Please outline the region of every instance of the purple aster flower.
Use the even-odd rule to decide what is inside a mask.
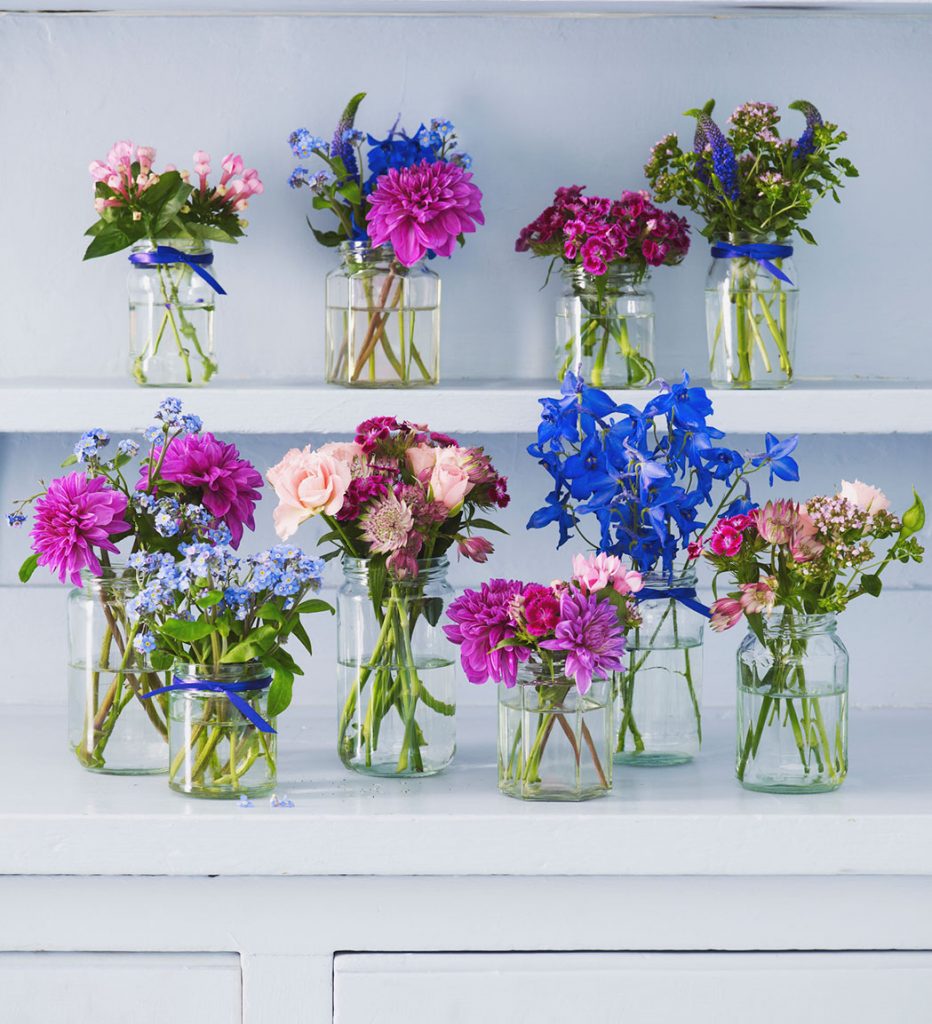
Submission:
[[[514,600],[523,593],[523,585],[517,580],[494,579],[482,584],[479,591],[468,590],[450,605],[447,615],[455,624],[442,627],[448,638],[461,647],[461,662],[465,673],[470,682],[483,683],[491,679],[511,687],[516,684],[518,665],[529,660],[531,651],[525,646],[510,646],[495,650],[502,641],[513,640],[516,635],[516,627],[511,611]]]
[[[561,601],[561,620],[556,626],[554,639],[542,642],[541,647],[555,651],[566,652],[566,675],[574,678],[580,694],[587,693],[595,676],[601,677],[623,668],[621,657],[625,648],[625,639],[614,608],[609,602],[599,602],[595,595],[586,595],[576,589],[563,594]]]
[[[38,565],[45,565],[58,574],[62,584],[69,578],[77,586],[81,585],[80,571],[86,567],[99,576],[103,570],[94,549],[119,552],[111,537],[129,532],[130,524],[123,519],[127,506],[126,496],[110,488],[103,477],[88,478],[83,473],[74,472],[51,482],[45,495],[36,502],[34,527],[31,532],[33,551],[38,554]]]

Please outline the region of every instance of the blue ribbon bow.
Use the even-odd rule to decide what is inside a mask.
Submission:
[[[158,245],[154,251],[132,253],[129,257],[130,262],[136,265],[154,265],[176,263],[183,263],[199,276],[216,292],[221,295],[227,294],[214,277],[203,268],[213,263],[213,253],[186,254],[174,247]]]
[[[751,243],[735,245],[724,242],[718,242],[712,246],[711,253],[714,258],[748,258],[754,260],[773,276],[793,286],[793,283],[785,273],[771,261],[791,256],[793,252],[793,246],[781,244]]]
[[[686,607],[702,615],[707,618],[711,618],[711,610],[697,600],[697,591],[693,588],[681,588],[659,589],[644,588],[636,593],[635,597],[638,602],[646,600],[660,600],[671,599],[677,601]]]
[[[275,729],[245,700],[239,694],[249,691],[266,689],[272,684],[272,677],[268,676],[259,679],[229,683],[211,681],[183,682],[179,677],[175,676],[171,685],[152,690],[142,696],[144,700],[167,692],[190,691],[205,691],[225,695],[243,716],[260,731],[267,733],[276,733]]]

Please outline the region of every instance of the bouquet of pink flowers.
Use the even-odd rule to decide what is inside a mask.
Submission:
[[[459,646],[462,666],[469,682],[482,683],[492,680],[521,693],[515,701],[503,696],[500,701],[500,735],[511,737],[499,757],[499,787],[511,795],[526,795],[525,789],[539,794],[543,776],[560,761],[552,735],[557,722],[572,748],[572,763],[578,776],[585,746],[590,754],[598,788],[610,787],[612,739],[610,685],[612,674],[622,670],[626,630],[640,622],[635,595],[643,586],[642,574],[626,567],[618,557],[602,554],[574,557],[572,580],[545,585],[495,578],[476,591],[468,590],[451,605],[446,615],[453,624],[443,627],[449,639]],[[603,722],[596,740],[587,719],[591,711]],[[526,716],[530,706],[524,690],[532,690],[532,722],[511,721]],[[607,691],[601,696],[593,692],[588,705],[584,700],[596,684]]]
[[[417,712],[453,717],[452,675],[445,671],[443,638],[437,629],[446,591],[436,585],[446,566],[445,555],[455,543],[461,556],[484,563],[494,548],[490,541],[475,531],[502,530],[481,513],[508,505],[507,483],[481,448],[461,446],[452,438],[391,417],[376,417],[360,424],[353,441],[326,444],[315,451],[292,449],[266,474],[280,501],[273,518],[280,538],[291,538],[303,522],[320,515],[328,528],[319,542],[329,548],[324,559],[342,557],[347,580],[338,605],[340,660],[345,690],[340,713],[339,749],[344,762],[352,768],[402,774],[428,772],[423,749],[431,725],[417,720]],[[433,690],[434,681],[451,688],[449,700],[441,699]]]
[[[756,773],[755,759],[764,759],[769,729],[791,730],[805,782],[834,789],[843,779],[847,768],[844,711],[830,711],[837,697],[846,698],[847,658],[844,654],[844,679],[820,679],[831,653],[817,647],[826,632],[834,636],[834,618],[857,597],[882,593],[882,573],[892,562],[921,562],[924,550],[915,537],[925,523],[924,507],[918,495],[901,518],[890,512],[890,502],[881,491],[859,481],[843,481],[839,494],[812,497],[803,504],[781,499],[738,515],[725,515],[716,522],[704,553],[716,571],[714,590],[723,578],[735,588],[712,604],[711,627],[720,632],[731,628],[744,617],[750,630],[739,654],[739,736],[737,776],[744,783],[746,772]]]

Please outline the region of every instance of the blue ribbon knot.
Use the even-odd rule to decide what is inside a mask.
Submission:
[[[228,683],[208,680],[193,682],[185,682],[175,675],[171,685],[152,690],[142,696],[144,700],[167,692],[203,691],[225,695],[233,705],[251,724],[264,733],[276,733],[276,731],[240,694],[248,691],[263,690],[271,685],[273,677],[269,676],[258,679]]]
[[[747,258],[756,262],[773,276],[793,286],[793,283],[785,273],[771,261],[792,256],[793,246],[782,244],[758,243],[750,243],[735,245],[724,242],[718,242],[712,246],[711,253],[714,258]]]
[[[671,599],[677,601],[686,607],[702,615],[707,618],[711,618],[711,610],[697,599],[697,591],[693,588],[678,588],[660,589],[644,588],[636,593],[635,597],[638,602],[646,600],[662,600]]]
[[[130,262],[135,265],[155,265],[177,263],[183,263],[199,276],[216,292],[221,295],[227,294],[217,281],[204,267],[213,264],[214,254],[209,252],[193,254],[186,254],[174,247],[159,245],[152,251],[132,253],[129,257]]]

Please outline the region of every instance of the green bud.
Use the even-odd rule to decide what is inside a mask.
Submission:
[[[902,524],[900,535],[901,538],[906,538],[921,531],[925,524],[925,512],[923,504],[916,491],[914,489],[914,502],[901,518]]]

